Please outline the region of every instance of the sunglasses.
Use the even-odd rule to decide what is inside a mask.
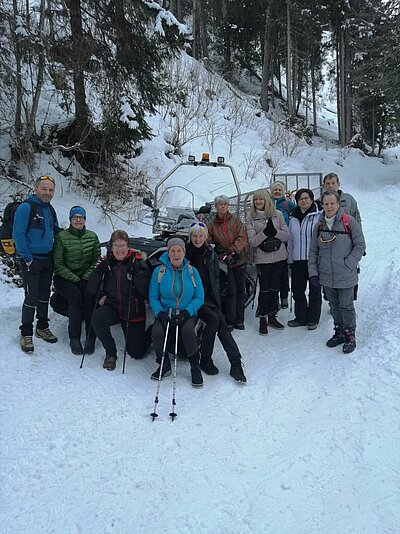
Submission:
[[[54,184],[55,184],[55,180],[52,176],[48,175],[42,175],[44,176],[40,176],[37,180],[37,183],[41,181],[49,180],[50,181]]]
[[[204,228],[207,226],[204,223],[200,222],[195,222],[191,224],[190,227],[191,228],[195,226],[199,226]]]

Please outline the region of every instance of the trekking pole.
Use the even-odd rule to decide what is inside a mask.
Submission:
[[[162,356],[158,380],[154,402],[154,409],[152,413],[150,414],[152,418],[153,422],[157,416],[158,418],[158,415],[156,411],[158,402],[159,402],[159,395],[162,373],[164,363],[168,337],[169,332],[170,322],[168,321],[167,323],[165,336],[164,340]],[[171,318],[172,310],[172,308],[170,308],[169,313],[169,319]]]
[[[132,285],[132,279],[131,277],[128,295],[128,305],[127,318],[125,330],[125,342],[124,346],[123,363],[122,374],[126,373],[125,372],[125,368],[127,349],[127,345],[129,329],[129,320],[131,308],[131,303]]]
[[[292,312],[293,308],[293,293],[291,288],[290,290],[290,310],[289,308],[290,313]]]
[[[173,378],[172,399],[172,410],[170,414],[168,415],[172,418],[172,422],[174,419],[177,415],[175,411],[176,401],[176,384],[177,368],[178,346],[178,325],[176,327],[175,334],[175,338],[174,361]],[[179,310],[176,311],[177,315],[179,314]]]
[[[87,343],[91,333],[93,329],[92,321],[92,317],[91,316],[90,324],[86,338],[82,357],[80,366],[80,370],[83,366],[83,363],[86,355]],[[97,293],[94,306],[92,315],[98,306],[101,294],[103,289],[105,273],[104,273],[102,277],[99,289]]]

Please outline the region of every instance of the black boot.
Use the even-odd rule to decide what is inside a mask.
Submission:
[[[198,350],[197,352],[192,355],[193,356],[188,357],[188,359],[190,363],[191,370],[192,386],[195,387],[199,388],[203,386],[203,379],[200,368],[199,362],[200,356]]]
[[[332,348],[344,343],[345,341],[344,328],[340,325],[335,325],[334,328],[334,333],[332,337],[326,342],[326,346]]]
[[[157,363],[161,363],[160,364],[157,370],[151,375],[151,379],[154,380],[161,380],[165,377],[171,375],[172,370],[171,369],[171,365],[169,356],[166,354],[164,358],[163,366],[162,371],[161,368],[161,364],[162,358],[157,355],[157,360],[156,358]],[[161,371],[161,375],[160,376],[160,371]]]
[[[342,350],[345,353],[350,353],[354,351],[356,347],[355,329],[351,328],[346,328],[344,331],[345,340],[343,345]]]
[[[86,339],[84,350],[85,348],[85,355],[91,355],[94,353],[95,349],[95,344],[96,338],[94,337],[90,337]]]
[[[234,361],[231,362],[230,376],[235,380],[242,383],[246,383],[247,381],[246,377],[244,374],[241,359]]]
[[[71,352],[75,355],[82,355],[83,353],[83,348],[80,339],[70,339],[70,344]]]
[[[215,375],[219,373],[219,370],[215,365],[211,357],[209,358],[201,358],[200,361],[200,369],[209,375]]]

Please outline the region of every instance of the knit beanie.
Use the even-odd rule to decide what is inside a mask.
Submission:
[[[86,212],[84,208],[79,206],[75,206],[73,207],[72,207],[69,213],[69,220],[71,220],[73,216],[78,215],[79,215],[83,216],[86,221]]]
[[[169,240],[167,244],[168,252],[173,245],[176,245],[180,246],[183,250],[185,254],[186,252],[186,246],[184,241],[183,240],[183,239],[176,237],[170,239]]]

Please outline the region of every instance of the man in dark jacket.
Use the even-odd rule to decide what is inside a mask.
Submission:
[[[33,325],[35,313],[37,318],[36,331],[36,336],[49,343],[54,343],[58,340],[49,329],[48,314],[48,307],[53,269],[52,253],[55,234],[60,230],[54,209],[50,206],[55,190],[55,180],[50,176],[41,176],[37,181],[32,195],[18,207],[15,213],[13,228],[13,237],[17,254],[20,259],[25,296],[22,311],[20,346],[23,351],[29,353],[34,352],[33,337]],[[31,221],[31,212],[34,208],[35,216]]]
[[[231,333],[221,310],[221,301],[219,287],[219,260],[211,246],[206,243],[208,232],[207,228],[202,222],[191,224],[188,232],[189,242],[186,248],[186,259],[199,271],[204,290],[204,304],[199,310],[197,315],[206,325],[202,338],[200,367],[206,374],[213,375],[219,372],[212,359],[215,340],[217,334],[231,364],[230,375],[238,382],[247,382],[243,371],[240,351]]]

